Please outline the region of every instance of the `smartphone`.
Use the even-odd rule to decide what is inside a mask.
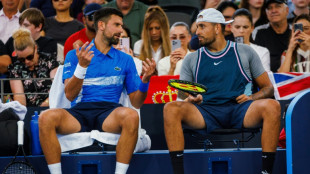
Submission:
[[[123,37],[125,38],[120,38],[120,45],[121,51],[126,52],[126,50],[129,51],[130,47],[130,38],[128,37]]]
[[[244,39],[243,36],[237,36],[239,37],[235,37],[235,42],[238,43],[244,43]]]
[[[294,31],[301,30],[299,31],[303,31],[303,24],[301,23],[295,23],[294,26]]]
[[[303,24],[301,23],[295,23],[294,26],[294,32],[296,32],[298,30],[303,31]],[[298,42],[302,42],[304,40],[298,39]]]
[[[172,42],[172,51],[174,51],[176,49],[181,47],[181,41],[179,40],[174,40],[170,41]]]

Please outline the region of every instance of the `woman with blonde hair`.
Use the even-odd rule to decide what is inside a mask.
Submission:
[[[9,78],[19,78],[15,80],[10,80],[10,84],[13,95],[14,101],[18,101],[22,104],[26,106],[49,106],[48,97],[48,93],[52,83],[52,81],[43,79],[41,80],[33,80],[30,78],[53,78],[57,70],[59,64],[56,60],[56,56],[52,54],[38,52],[38,47],[33,39],[29,30],[24,28],[20,28],[20,29],[13,33],[14,45],[15,52],[17,56],[17,61],[8,66]],[[34,94],[36,93],[47,93],[45,94]],[[33,94],[25,94],[23,93],[35,93]]]
[[[152,6],[150,7],[149,7],[145,15],[144,23],[142,33],[142,40],[137,41],[134,46],[134,55],[144,61],[148,58],[150,59],[153,57],[156,63],[162,58],[166,56],[170,55],[171,49],[171,45],[169,35],[169,22],[167,17],[165,13],[161,7],[157,6]]]

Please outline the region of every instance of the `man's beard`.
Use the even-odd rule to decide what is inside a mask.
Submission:
[[[115,45],[119,43],[119,38],[115,38],[115,36],[119,35],[119,36],[122,34],[114,34],[110,37],[109,38],[104,30],[103,35],[105,39],[106,37],[106,41],[107,41],[109,46]]]
[[[208,47],[209,46],[215,42],[215,37],[213,37],[213,38],[208,40],[204,39],[201,41],[199,41],[199,45],[201,46]]]
[[[108,41],[108,45],[110,46],[113,45],[117,45],[119,42],[119,38],[115,38],[115,35],[111,36],[113,37],[106,37],[106,40]]]
[[[89,30],[91,32],[95,33],[96,32],[94,26],[95,25],[91,26],[87,24],[86,25],[87,30]]]

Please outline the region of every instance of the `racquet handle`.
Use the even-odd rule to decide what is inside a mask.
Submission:
[[[17,122],[18,128],[18,145],[23,145],[24,131],[24,122],[23,121],[19,121]]]

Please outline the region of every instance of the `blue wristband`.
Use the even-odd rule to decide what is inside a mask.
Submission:
[[[149,83],[148,81],[148,83],[144,83],[141,81],[139,88],[140,91],[143,92],[147,92],[148,91]]]

